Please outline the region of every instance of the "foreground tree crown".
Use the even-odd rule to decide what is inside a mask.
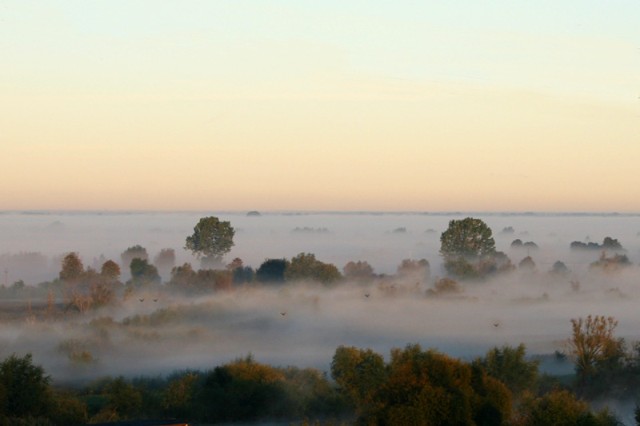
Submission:
[[[234,245],[233,239],[235,234],[235,231],[228,221],[220,221],[217,217],[211,216],[209,217],[201,218],[195,227],[192,235],[187,237],[185,248],[199,257],[202,256],[216,260],[220,260],[225,254],[229,252]]]

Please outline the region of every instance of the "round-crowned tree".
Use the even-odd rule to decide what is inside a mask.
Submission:
[[[234,244],[233,240],[235,231],[228,221],[221,221],[216,217],[212,216],[210,217],[201,218],[195,227],[192,235],[186,238],[186,242],[185,249],[189,250],[200,258],[203,258],[203,263],[212,264],[221,262],[223,256],[230,251]]]
[[[445,269],[451,274],[460,278],[479,278],[484,276],[488,273],[498,271],[497,255],[491,229],[480,219],[469,217],[461,220],[451,220],[447,230],[441,234],[441,245],[440,252],[445,261]]]
[[[460,220],[451,220],[447,230],[441,234],[441,246],[440,253],[446,258],[451,258],[460,256],[473,259],[494,254],[495,252],[495,242],[493,238],[491,229],[480,219],[470,217]]]

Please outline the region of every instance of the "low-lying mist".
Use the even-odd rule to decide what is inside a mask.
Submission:
[[[482,282],[459,282],[462,291],[439,295],[429,294],[437,277],[444,275],[439,254],[440,236],[450,220],[464,216],[401,214],[316,214],[247,216],[243,214],[219,214],[236,228],[235,246],[226,259],[239,258],[256,269],[266,258],[290,258],[301,252],[314,253],[318,259],[341,268],[349,261],[366,260],[380,276],[369,283],[341,282],[328,286],[311,282],[290,282],[283,284],[248,284],[202,296],[183,296],[157,288],[133,293],[113,306],[81,313],[70,312],[48,320],[43,307],[47,300],[4,300],[6,308],[28,310],[40,306],[40,313],[12,320],[5,315],[0,327],[0,357],[29,352],[57,381],[82,380],[107,375],[166,375],[177,369],[209,368],[251,353],[262,363],[328,369],[335,349],[340,345],[366,347],[388,355],[389,349],[415,343],[469,360],[495,346],[526,344],[529,355],[567,351],[566,340],[571,333],[570,319],[594,314],[612,316],[620,321],[615,334],[630,341],[640,340],[640,320],[636,310],[640,298],[639,239],[640,218],[633,216],[478,215],[493,229],[496,246],[516,264],[529,255],[536,264],[533,268],[518,268]],[[198,260],[182,249],[197,220],[207,214],[188,213],[124,214],[30,214],[6,213],[0,216],[0,230],[3,234],[0,250],[5,285],[21,279],[32,285],[57,278],[63,254],[76,251],[88,267],[101,256],[119,261],[121,251],[140,243],[152,256],[163,248],[175,248],[178,266],[186,261],[199,268]],[[589,264],[599,258],[600,252],[570,251],[572,240],[601,242],[606,235],[620,240],[632,265],[614,272],[589,269]],[[405,259],[428,259],[431,272],[429,280],[417,281],[396,275],[396,267]],[[541,367],[552,372],[572,372],[572,363],[551,357]],[[563,275],[549,272],[558,259],[571,270]],[[30,253],[40,256],[32,266],[21,257],[22,267],[15,258]],[[534,242],[537,247],[510,247],[514,239]]]

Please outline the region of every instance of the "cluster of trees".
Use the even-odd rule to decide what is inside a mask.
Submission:
[[[605,237],[602,244],[591,242],[587,242],[573,241],[570,245],[571,250],[594,250],[603,251],[607,250],[614,251],[625,251],[623,247],[619,241],[610,237]]]
[[[615,337],[616,320],[609,317],[591,316],[572,320],[572,334],[568,341],[576,372],[575,380],[571,382],[540,374],[537,361],[527,359],[525,345],[496,347],[468,363],[431,349],[426,351],[416,344],[392,350],[388,362],[374,350],[343,346],[336,348],[331,364],[330,377],[314,368],[276,367],[256,362],[251,355],[208,370],[191,370],[176,372],[166,377],[103,378],[82,387],[64,390],[52,387],[50,378],[42,368],[33,364],[31,354],[20,357],[13,355],[0,362],[0,425],[62,425],[69,426],[108,421],[151,418],[178,418],[204,423],[263,421],[316,422],[356,424],[403,425],[407,424],[544,426],[561,424],[572,425],[614,426],[620,423],[608,410],[594,412],[587,401],[591,398],[634,395],[640,384],[640,353],[627,353],[624,341]],[[636,410],[636,418],[640,419],[640,410]]]
[[[367,284],[375,282],[395,288],[394,279],[409,283],[428,284],[430,277],[430,266],[427,260],[406,259],[399,265],[395,276],[377,275],[367,261],[350,261],[340,270],[333,264],[320,261],[311,253],[300,253],[289,260],[268,258],[256,269],[245,265],[238,257],[225,266],[222,259],[233,248],[235,231],[230,223],[212,216],[201,218],[185,241],[185,248],[202,260],[202,268],[197,270],[188,263],[175,267],[176,255],[174,249],[162,249],[151,263],[146,249],[138,244],[128,248],[120,255],[120,266],[112,260],[103,259],[102,266],[85,268],[76,252],[64,257],[58,281],[46,286],[50,291],[49,298],[55,299],[51,291],[62,293],[67,305],[81,312],[115,302],[119,294],[126,296],[139,289],[161,288],[162,276],[170,277],[162,288],[192,293],[198,293],[231,289],[235,285],[253,283],[269,284],[302,281],[316,282],[328,285],[344,280]],[[534,273],[538,270],[532,256],[526,256],[515,266],[504,252],[497,251],[491,228],[480,219],[468,217],[460,220],[451,220],[440,238],[441,246],[440,250],[447,276],[436,278],[427,293],[431,297],[461,292],[463,287],[457,281],[478,280],[519,269],[524,273]],[[591,264],[591,268],[606,271],[614,271],[631,264],[625,254],[616,253],[608,258],[603,250],[601,258]],[[563,262],[557,261],[548,273],[565,279],[570,272]],[[607,237],[599,248],[617,249],[622,247],[617,240]],[[124,283],[120,282],[120,267],[127,267],[132,279]],[[2,291],[7,294],[19,293],[25,285],[18,284]],[[515,240],[511,247],[537,247],[534,243]]]

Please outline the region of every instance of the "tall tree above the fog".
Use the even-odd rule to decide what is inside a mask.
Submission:
[[[235,234],[235,230],[228,221],[220,221],[217,217],[211,216],[209,217],[201,218],[195,227],[192,235],[186,238],[185,249],[189,250],[194,254],[208,263],[220,263],[223,256],[229,252],[234,245],[233,239]]]
[[[488,225],[480,219],[470,217],[460,220],[450,220],[448,229],[441,234],[441,246],[440,253],[446,258],[461,256],[472,259],[494,254],[495,252],[495,242],[492,236],[492,232]]]
[[[492,232],[488,225],[479,219],[469,217],[461,220],[451,220],[447,230],[441,234],[441,243],[440,254],[444,257],[446,270],[451,274],[461,278],[480,278],[489,273],[508,270],[509,263],[504,254],[495,251],[495,242],[492,236]]]

